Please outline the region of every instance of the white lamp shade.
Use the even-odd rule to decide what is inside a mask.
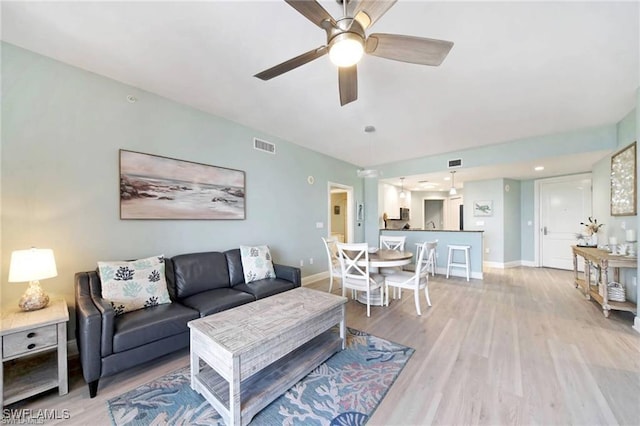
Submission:
[[[354,65],[360,61],[364,53],[364,48],[362,39],[355,34],[346,32],[337,36],[331,42],[329,50],[329,56],[332,63],[339,67],[349,67]]]
[[[40,249],[32,248],[32,249],[12,251],[8,282],[25,282],[36,281],[42,279],[51,278],[57,276],[57,271],[53,251],[50,249]]]

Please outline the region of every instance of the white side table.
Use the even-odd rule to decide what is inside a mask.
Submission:
[[[67,361],[67,323],[69,319],[68,309],[65,300],[54,300],[45,308],[36,311],[24,312],[18,309],[3,311],[0,323],[0,333],[2,344],[2,368],[0,368],[0,410],[5,406],[50,389],[58,387],[60,396],[68,393]],[[50,353],[55,356],[54,350],[58,356],[43,357],[47,361],[39,363],[29,362],[27,358],[34,354],[43,353]],[[4,363],[15,359],[17,363],[24,362],[19,367],[10,369],[7,375],[3,378]]]

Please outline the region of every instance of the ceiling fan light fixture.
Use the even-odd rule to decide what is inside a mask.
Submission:
[[[370,26],[371,22],[371,18],[364,11],[361,11],[353,18],[363,27],[361,28],[366,29]]]
[[[336,36],[331,40],[329,48],[329,56],[332,63],[339,67],[350,67],[358,63],[361,59],[364,53],[364,43],[362,37],[354,33],[346,32]]]

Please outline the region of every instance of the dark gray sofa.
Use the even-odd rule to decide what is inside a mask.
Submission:
[[[116,316],[111,304],[101,297],[101,281],[96,271],[81,272],[75,273],[76,337],[84,379],[88,385],[91,399],[97,394],[99,379],[189,346],[189,330],[187,325],[189,321],[301,286],[300,268],[274,264],[276,278],[245,283],[239,248],[223,252],[212,252],[185,254],[165,259],[165,274],[172,303],[160,305],[131,312]]]

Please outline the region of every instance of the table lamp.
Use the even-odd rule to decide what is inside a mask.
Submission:
[[[50,249],[42,249],[30,248],[32,249],[12,251],[9,273],[9,282],[29,282],[29,286],[19,301],[19,307],[24,311],[31,311],[41,309],[47,306],[49,302],[49,297],[39,285],[39,280],[50,278],[57,276],[57,271],[53,251]]]

